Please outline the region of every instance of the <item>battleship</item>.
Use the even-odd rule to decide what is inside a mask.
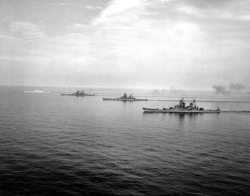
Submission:
[[[75,96],[79,97],[90,96],[96,96],[93,94],[88,94],[83,91],[84,90],[80,91],[78,89],[75,93],[67,94],[60,94],[63,96]]]
[[[132,93],[130,96],[127,96],[127,95],[125,92],[124,95],[119,98],[103,98],[104,101],[125,101],[123,102],[130,101],[149,101],[146,99],[139,99],[134,97]]]
[[[158,109],[160,108],[147,108],[143,107],[144,113],[220,113],[220,109],[218,106],[216,110],[200,108],[196,105],[196,101],[194,99],[190,104],[189,106],[186,106],[186,102],[185,104],[184,99],[183,97],[180,101],[181,102],[173,107]]]

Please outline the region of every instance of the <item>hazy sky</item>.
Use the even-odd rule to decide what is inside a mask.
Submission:
[[[227,85],[231,83],[244,84],[249,90],[250,78],[250,0],[244,0],[98,0],[0,0],[0,85],[34,85],[122,87],[165,88],[174,87],[180,89],[210,89],[214,85]]]

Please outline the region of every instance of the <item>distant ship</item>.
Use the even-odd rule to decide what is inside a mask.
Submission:
[[[124,94],[122,97],[118,98],[103,98],[104,101],[147,101],[147,99],[139,99],[134,97],[132,93],[130,96],[126,96],[128,95],[125,93]]]
[[[43,89],[41,87],[40,89],[36,89],[32,91],[23,91],[26,93],[49,93],[51,92],[47,92],[43,91]]]
[[[75,93],[67,94],[60,94],[63,96],[75,96],[79,97],[90,96],[96,96],[93,94],[86,94],[83,90],[81,91],[77,90]]]
[[[177,104],[176,106],[168,108],[169,109],[165,108],[160,109],[158,108],[143,108],[145,114],[146,113],[220,113],[220,109],[218,106],[216,110],[210,110],[212,109],[206,110],[204,108],[200,108],[195,104],[195,100],[188,106],[187,107],[184,101],[184,99],[183,97],[180,101],[180,104]]]

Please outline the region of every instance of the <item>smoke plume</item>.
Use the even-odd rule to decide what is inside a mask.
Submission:
[[[230,89],[234,91],[240,91],[246,88],[245,86],[239,83],[237,83],[233,84],[235,83],[231,83],[229,86]]]
[[[239,83],[231,83],[227,86],[229,87],[225,86],[219,85],[213,85],[212,88],[213,89],[215,90],[215,94],[227,94],[237,92],[241,92],[239,91],[243,90],[247,88],[243,85]],[[229,89],[229,90],[226,89],[230,88]]]
[[[228,92],[226,89],[226,87],[219,85],[213,85],[212,87],[215,91],[216,94],[227,94]]]

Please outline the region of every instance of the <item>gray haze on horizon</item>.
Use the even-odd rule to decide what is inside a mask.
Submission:
[[[248,90],[250,81],[250,63],[250,0],[244,0],[112,0],[35,0],[0,0],[0,85],[80,86],[105,87],[167,88],[186,89],[219,89],[225,85],[234,90]]]

